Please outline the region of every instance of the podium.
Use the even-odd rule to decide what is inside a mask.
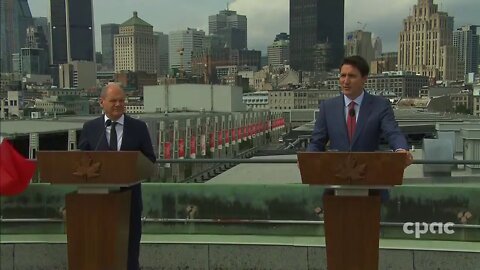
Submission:
[[[127,269],[130,208],[131,195],[129,190],[121,190],[121,188],[132,186],[151,176],[153,171],[153,163],[140,152],[136,151],[39,151],[37,157],[41,181],[53,184],[73,185],[77,187],[77,191],[67,194],[65,199],[66,207],[66,223],[68,254],[68,269],[72,270],[81,269]]]
[[[378,269],[380,222],[380,207],[381,203],[378,189],[387,189],[393,186],[402,184],[406,158],[406,153],[395,152],[299,152],[298,159],[301,177],[304,184],[325,186],[330,192],[325,192],[323,200],[324,208],[325,231],[327,262],[327,270],[338,270],[363,269],[367,270]]]

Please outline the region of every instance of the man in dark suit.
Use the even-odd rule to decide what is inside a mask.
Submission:
[[[100,97],[100,105],[103,109],[104,115],[85,123],[83,127],[79,143],[79,149],[86,151],[106,150],[115,151],[140,151],[149,159],[154,163],[156,159],[146,123],[130,117],[125,114],[125,94],[122,88],[116,84],[109,84],[103,88]],[[128,254],[128,270],[139,270],[139,253],[141,233],[141,214],[143,206],[142,203],[141,186],[138,184],[127,189],[131,190],[131,200],[130,223]]]
[[[340,85],[342,89],[342,95],[325,101],[320,104],[319,112],[307,151],[325,151],[328,142],[329,144],[329,149],[335,151],[358,151],[369,152],[379,150],[380,139],[382,135],[386,138],[391,149],[398,152],[405,152],[407,156],[405,163],[406,166],[410,165],[413,160],[405,137],[401,132],[395,119],[393,111],[389,101],[382,97],[370,95],[364,89],[364,85],[367,80],[369,69],[368,63],[361,56],[352,56],[344,59],[340,68]],[[382,195],[383,199],[387,196],[385,191]]]

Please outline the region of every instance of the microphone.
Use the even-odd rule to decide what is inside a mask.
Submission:
[[[354,117],[356,113],[355,110],[356,109],[351,108],[349,111],[349,115],[350,117]]]
[[[102,137],[104,137],[106,133],[106,128],[110,126],[111,126],[112,122],[109,118],[105,123],[104,126],[105,127],[103,131],[97,140],[97,143],[93,151],[97,151],[99,145],[102,139]]]

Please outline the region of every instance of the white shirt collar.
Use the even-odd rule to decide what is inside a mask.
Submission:
[[[121,125],[123,126],[124,124],[124,114],[122,114],[122,116],[116,121],[114,121]],[[104,118],[104,123],[108,120],[110,119],[106,116],[106,115],[105,113]]]
[[[356,98],[357,99],[352,100],[345,95],[344,96],[344,101],[345,101],[344,103],[345,107],[349,107],[347,106],[352,102],[350,101],[354,101],[358,106],[360,106],[363,100],[365,93],[365,91],[362,91],[361,95]]]

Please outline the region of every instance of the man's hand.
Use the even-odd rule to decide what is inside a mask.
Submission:
[[[394,152],[399,152],[406,153],[407,155],[405,163],[405,168],[412,164],[413,160],[413,155],[408,151],[404,149],[398,149]]]

